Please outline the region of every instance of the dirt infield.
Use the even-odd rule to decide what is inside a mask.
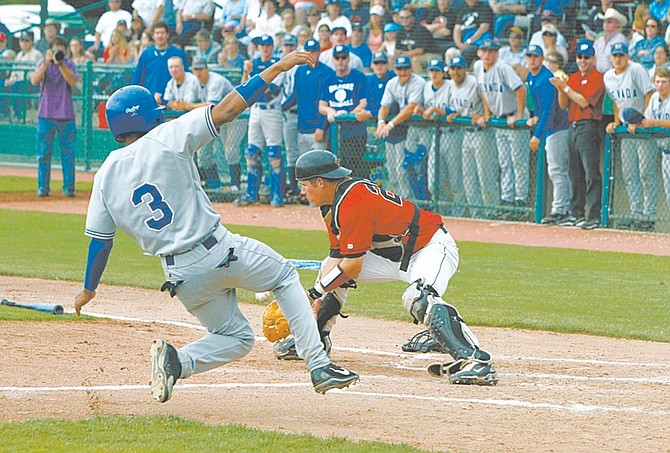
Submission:
[[[475,328],[475,333],[493,354],[501,382],[496,387],[458,386],[430,377],[424,369],[431,362],[449,360],[447,356],[402,353],[399,346],[418,330],[411,323],[374,320],[360,317],[339,320],[332,359],[361,373],[361,382],[345,391],[334,391],[324,396],[314,393],[302,362],[283,363],[273,358],[270,345],[260,337],[253,351],[245,359],[177,383],[172,401],[162,405],[150,400],[148,354],[152,339],[163,337],[180,347],[204,334],[178,301],[157,291],[101,286],[96,299],[85,307],[86,313],[120,317],[115,322],[3,322],[0,326],[0,344],[5,365],[0,376],[0,421],[44,417],[80,418],[95,415],[173,414],[213,423],[239,423],[265,429],[409,444],[433,450],[472,451],[602,451],[670,452],[670,344],[509,329]],[[628,233],[447,219],[446,224],[457,240],[510,243],[670,255],[669,235]],[[322,228],[317,211],[302,207],[279,209],[262,207],[242,209],[227,205],[216,206],[226,224],[280,225],[287,228]],[[0,297],[14,300],[61,303],[70,311],[81,284],[0,276]],[[0,208],[74,212],[86,212],[85,193],[75,201],[54,196],[40,202],[29,197],[0,200]],[[260,336],[261,306],[243,304],[242,309]]]

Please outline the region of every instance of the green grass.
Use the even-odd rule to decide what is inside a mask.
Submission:
[[[36,182],[36,178],[31,177],[9,176],[0,176],[0,193],[6,193],[35,192],[37,187]],[[85,181],[76,181],[76,189],[79,191],[90,191],[93,183]],[[52,180],[51,185],[53,190],[59,188],[62,184],[60,181]]]
[[[670,257],[464,242],[460,243],[461,261],[458,272],[452,279],[444,299],[456,306],[469,324],[592,334],[670,342]],[[89,239],[83,236],[85,216],[6,210],[0,210],[0,274],[63,280],[82,281]],[[129,236],[118,234],[103,283],[158,289],[164,278],[159,259],[145,256]],[[233,226],[230,230],[265,241],[287,258],[321,259],[327,248],[326,234],[320,231],[302,231],[273,228]],[[386,284],[363,284],[351,291],[346,309],[349,313],[387,319],[410,320],[400,301],[406,284],[394,282]],[[300,271],[303,285],[312,286],[316,273],[312,271]],[[241,291],[241,299],[252,303],[252,293]]]
[[[0,423],[0,435],[3,452],[99,452],[164,452],[169,451],[182,452],[186,451],[219,452],[319,452],[404,453],[425,451],[405,445],[394,445],[377,442],[352,442],[340,437],[319,438],[309,435],[298,435],[268,432],[239,425],[210,425],[173,416],[153,416],[149,417],[97,417],[76,421],[49,419],[32,420],[24,422]]]

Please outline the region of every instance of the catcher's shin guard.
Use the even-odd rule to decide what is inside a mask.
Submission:
[[[479,348],[476,339],[459,314],[455,307],[440,301],[440,303],[435,303],[430,310],[425,323],[431,336],[442,346],[446,349],[451,356],[456,360],[467,360],[474,359],[480,362],[487,363],[491,361],[491,357],[489,353]]]
[[[332,327],[333,323],[329,322],[334,319],[337,315],[341,314],[342,305],[340,301],[334,293],[330,292],[324,295],[317,315],[317,325],[319,332],[322,336],[328,332],[324,331],[326,327]]]
[[[426,315],[429,311],[430,306],[434,304],[435,297],[439,297],[439,294],[429,285],[424,284],[423,279],[415,280],[403,293],[402,300],[403,306],[412,316],[414,320],[414,324],[424,323]]]

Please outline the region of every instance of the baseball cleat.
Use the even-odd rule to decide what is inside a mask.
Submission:
[[[485,363],[474,361],[472,361],[467,363],[458,371],[449,374],[448,379],[451,384],[470,385],[496,385],[498,381],[497,373],[490,363]]]
[[[150,384],[153,398],[162,403],[167,402],[171,397],[173,387],[181,374],[181,366],[176,349],[171,345],[163,340],[158,339],[154,341],[150,351],[152,371]]]
[[[338,388],[339,389],[347,387],[359,380],[359,375],[332,363],[328,365],[314,370],[310,374],[315,392],[323,394],[332,389]]]

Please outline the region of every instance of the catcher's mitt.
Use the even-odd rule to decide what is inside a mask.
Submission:
[[[276,300],[274,300],[265,308],[263,315],[263,335],[272,343],[285,338],[291,333],[288,322],[285,317]]]

